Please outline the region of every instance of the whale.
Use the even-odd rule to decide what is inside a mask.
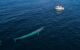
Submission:
[[[23,39],[29,37],[30,37],[37,34],[38,36],[40,31],[41,32],[44,28],[45,27],[42,27],[28,34],[15,38],[14,37],[15,42],[17,40]]]

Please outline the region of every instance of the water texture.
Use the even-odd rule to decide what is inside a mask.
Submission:
[[[7,50],[5,49],[10,50],[61,50],[59,49],[64,50],[80,50],[80,0],[60,0],[60,2],[65,8],[64,12],[61,14],[56,14],[54,10],[54,8],[57,3],[57,1],[55,0],[0,0],[0,40],[1,38],[0,43],[0,45],[5,45],[2,47],[0,47],[0,50]],[[8,38],[15,38],[21,36],[22,36],[31,32],[41,27],[42,27],[45,26],[44,30],[40,32],[40,35],[38,36],[34,35],[36,36],[31,37],[21,40],[20,40],[14,44],[13,40]]]

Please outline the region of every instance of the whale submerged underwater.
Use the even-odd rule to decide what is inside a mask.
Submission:
[[[30,33],[20,37],[14,38],[15,41],[19,39],[23,39],[34,35],[36,34],[40,35],[38,34],[45,28],[43,27],[40,28]]]

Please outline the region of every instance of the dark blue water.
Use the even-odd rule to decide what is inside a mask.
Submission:
[[[57,3],[57,1],[55,0],[0,0],[0,38],[2,42],[0,48],[0,50],[80,50],[80,1],[78,0],[60,0],[60,2],[65,8],[64,12],[61,14],[56,14],[54,10],[54,8]],[[36,36],[31,37],[21,40],[20,40],[17,42],[15,44],[12,39],[23,35],[27,34],[41,27],[42,27],[45,26],[44,30],[40,32],[40,35],[38,36],[34,35]],[[8,38],[13,38],[11,39]]]

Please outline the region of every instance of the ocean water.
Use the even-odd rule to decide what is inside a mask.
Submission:
[[[54,10],[55,5],[57,4],[57,0],[0,0],[0,50],[80,50],[80,0],[60,0],[60,4],[62,4],[65,8],[64,12],[61,14],[56,14]],[[44,27],[44,29],[40,32],[38,36],[37,35],[31,36],[31,37],[19,40],[16,42],[15,43],[13,39],[24,35],[27,34],[28,34],[33,31],[41,27]]]

